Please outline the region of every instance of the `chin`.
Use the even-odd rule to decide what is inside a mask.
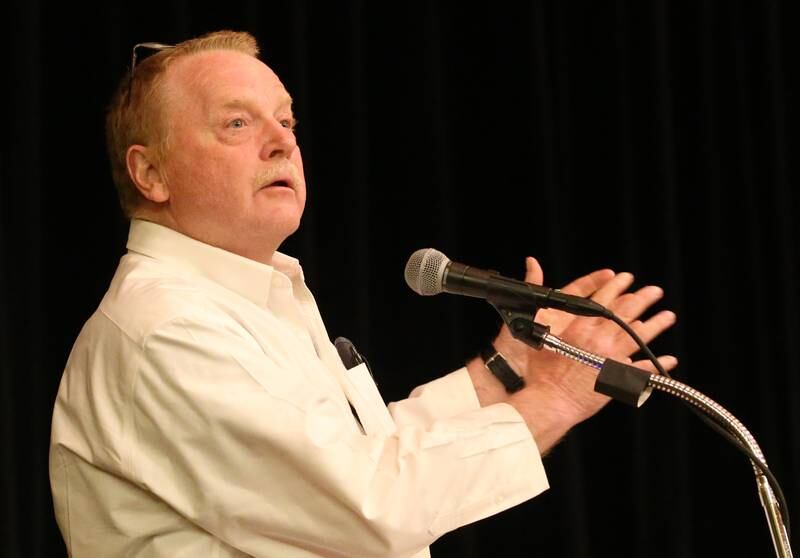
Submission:
[[[263,219],[258,225],[259,234],[263,239],[268,239],[273,243],[277,241],[276,247],[283,243],[284,240],[297,231],[300,225],[301,219],[301,215],[291,215],[284,213]]]

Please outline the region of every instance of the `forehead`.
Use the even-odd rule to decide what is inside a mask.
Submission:
[[[291,104],[291,98],[279,78],[266,64],[254,57],[237,51],[218,50],[197,53],[177,59],[169,69],[166,78],[167,86],[186,101],[193,99],[205,104],[227,103],[233,100],[256,99],[278,104]]]

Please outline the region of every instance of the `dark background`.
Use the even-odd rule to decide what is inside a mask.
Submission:
[[[224,27],[251,31],[260,40],[264,59],[279,73],[295,99],[310,195],[302,228],[283,248],[301,259],[332,336],[347,335],[368,356],[386,399],[401,398],[415,385],[463,364],[496,329],[499,322],[488,304],[452,296],[420,298],[405,287],[401,272],[411,251],[432,245],[455,259],[521,278],[526,254],[538,256],[553,287],[600,266],[635,272],[638,286],[654,282],[667,290],[661,307],[676,310],[680,323],[654,344],[654,350],[681,358],[676,376],[724,404],[752,430],[782,485],[800,530],[800,378],[794,353],[799,332],[796,168],[798,104],[796,14],[789,2],[627,0],[585,3],[565,0],[500,4],[413,2],[223,2],[206,9],[187,1],[67,3],[16,0],[4,6],[2,200],[0,208],[0,514],[0,555],[34,557],[64,556],[64,549],[53,516],[46,473],[51,408],[71,342],[98,302],[124,249],[127,225],[118,209],[104,150],[103,112],[112,90],[129,63],[132,44],[144,41],[174,42]],[[522,506],[445,536],[433,546],[433,556],[623,556],[770,556],[771,544],[748,462],[675,401],[657,393],[638,412],[615,404],[575,430],[546,459],[552,490]]]

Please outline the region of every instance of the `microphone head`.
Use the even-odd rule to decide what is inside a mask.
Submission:
[[[416,250],[410,257],[405,268],[405,280],[409,287],[418,294],[425,296],[435,295],[444,291],[443,285],[446,268],[451,262],[443,253],[431,248]]]

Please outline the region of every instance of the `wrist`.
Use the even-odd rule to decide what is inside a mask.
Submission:
[[[479,357],[475,357],[467,363],[466,367],[479,402],[482,407],[501,402],[507,401],[508,395],[503,386],[490,372],[485,366],[483,360]]]
[[[481,351],[480,356],[469,361],[466,366],[481,407],[500,402],[505,402],[510,394],[514,393],[524,388],[526,382],[506,360],[504,355],[498,351],[493,343],[487,343]]]
[[[563,405],[559,394],[553,393],[537,388],[529,387],[510,396],[506,402],[514,408],[524,419],[542,455],[557,443],[580,419],[576,417],[569,407]]]
[[[506,392],[510,394],[517,392],[525,386],[525,381],[509,363],[506,359],[505,355],[496,349],[495,345],[488,342],[481,352],[480,356],[489,372],[502,384]]]

